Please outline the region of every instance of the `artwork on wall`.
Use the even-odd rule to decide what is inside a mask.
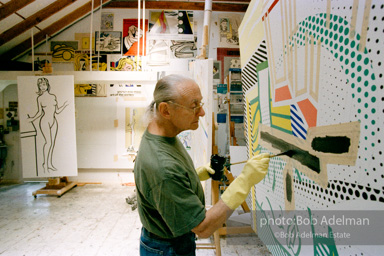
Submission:
[[[78,50],[78,41],[51,41],[52,61],[55,62],[73,62],[75,54],[75,51]]]
[[[89,33],[75,33],[75,40],[78,41],[78,50],[83,51],[89,51],[90,49],[90,43],[92,43],[92,50],[94,50],[95,46],[95,39],[93,35],[92,36],[92,41]]]
[[[121,58],[120,58],[116,61],[111,61],[110,64],[110,70],[113,71],[142,71],[141,58],[138,58],[138,56],[126,56]]]
[[[105,84],[75,84],[74,88],[75,90],[75,97],[82,97],[86,96],[91,97],[106,97],[107,95],[106,88],[107,88]]]
[[[76,133],[75,125],[74,90],[73,88],[74,80],[73,76],[18,76],[18,88],[19,110],[22,163],[23,178],[48,177],[73,176],[77,175]]]
[[[138,21],[137,19],[124,19],[123,22],[123,54],[126,56],[133,56],[138,54],[138,47],[139,47],[141,56],[146,55],[146,43],[143,44],[143,37],[144,33],[147,33],[148,29],[148,20],[145,20],[145,27],[143,30],[143,24],[141,24],[140,28],[140,32],[139,30]],[[144,48],[143,50],[143,46],[144,44]],[[140,46],[137,45],[140,44]]]
[[[164,65],[169,64],[170,58],[170,42],[169,40],[157,39],[150,39],[148,44],[148,57],[147,64],[150,65]]]
[[[74,62],[74,70],[77,71],[89,71],[90,69],[90,55],[86,53],[77,52],[75,53]],[[99,55],[95,54],[97,55],[92,55],[92,70],[97,71],[107,71],[107,55]]]
[[[196,41],[198,39],[194,38],[196,39],[191,41],[181,40],[171,40],[171,44],[170,48],[172,52],[172,56],[175,58],[194,58],[196,55],[197,50]]]
[[[249,157],[264,152],[272,154],[290,150],[290,154],[271,159],[267,177],[253,189],[250,197],[253,213],[253,227],[274,255],[302,255],[377,254],[378,247],[383,244],[375,238],[383,236],[383,230],[373,213],[384,211],[384,177],[379,171],[383,165],[382,154],[384,147],[378,138],[384,123],[381,113],[383,101],[382,97],[383,83],[381,63],[382,57],[379,44],[383,37],[383,25],[378,21],[382,11],[376,1],[367,1],[359,6],[359,1],[330,1],[309,3],[301,0],[285,1],[277,0],[266,4],[261,1],[252,1],[239,29],[242,64],[242,80],[246,106],[246,137]],[[370,225],[346,225],[323,221],[330,213],[339,218],[354,215],[354,219],[366,217],[370,219]],[[281,217],[297,220],[278,226],[265,220],[281,221]],[[310,221],[305,225],[296,221],[300,218],[305,218]],[[350,237],[334,235],[347,230]],[[307,232],[310,236],[301,236]]]
[[[241,21],[243,17],[242,15],[230,14],[226,14],[224,15],[220,15],[218,19],[219,37],[219,47],[232,47],[236,48],[239,47],[239,38],[238,31]]]
[[[97,31],[95,32],[95,36],[96,44],[95,42],[96,48],[96,52],[99,52],[103,54],[121,54],[121,44],[122,32],[116,31],[99,31],[101,32]]]
[[[35,56],[34,59],[34,70],[37,71],[42,71],[46,64],[51,64],[52,62],[52,56],[47,56],[41,55],[39,56]]]
[[[194,25],[193,18],[193,11],[176,11],[178,10],[170,11],[166,11],[150,11],[149,28],[150,30],[148,34],[150,36],[155,36],[170,39],[184,39],[179,36],[186,35],[193,35],[194,31],[193,29]]]
[[[214,61],[213,66],[213,79],[216,80],[220,81],[221,79],[221,62],[219,61]]]
[[[114,26],[114,13],[101,13],[101,22],[100,29],[103,30],[113,30]]]

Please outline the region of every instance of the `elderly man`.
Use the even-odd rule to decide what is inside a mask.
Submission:
[[[180,141],[176,136],[184,130],[194,130],[198,128],[199,118],[205,115],[203,108],[202,97],[199,87],[194,80],[177,75],[171,75],[163,78],[157,82],[153,100],[147,111],[151,117],[149,124],[142,138],[134,169],[137,192],[138,210],[143,227],[140,242],[140,255],[195,255],[196,246],[195,235],[205,238],[211,236],[215,230],[219,228],[239,205],[244,201],[252,186],[262,180],[267,173],[269,161],[269,154],[259,155],[249,160],[241,173],[222,195],[218,203],[206,212],[204,194],[200,181],[209,178],[209,173],[215,173],[208,165],[195,169],[192,160]]]

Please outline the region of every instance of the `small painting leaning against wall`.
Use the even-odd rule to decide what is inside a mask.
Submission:
[[[48,177],[73,176],[77,175],[76,133],[75,126],[74,91],[74,76],[51,76],[47,77],[37,76],[18,76],[18,88],[19,112],[23,178]]]

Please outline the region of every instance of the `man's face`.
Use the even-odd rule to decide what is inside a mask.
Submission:
[[[175,101],[176,104],[169,103],[171,110],[171,121],[178,133],[179,133],[185,130],[196,130],[199,125],[199,118],[205,115],[205,113],[202,107],[199,107],[202,101],[202,97],[201,92],[199,86],[195,83],[191,81],[187,81],[183,85],[179,87],[181,97]]]

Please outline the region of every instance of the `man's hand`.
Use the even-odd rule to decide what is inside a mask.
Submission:
[[[210,178],[211,177],[210,174],[212,175],[216,172],[210,167],[210,163],[209,163],[205,165],[197,168],[196,171],[199,177],[200,181],[204,181]]]

